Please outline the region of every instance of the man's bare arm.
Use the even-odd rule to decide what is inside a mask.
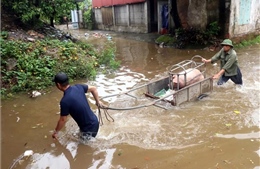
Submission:
[[[67,120],[67,116],[60,116],[60,118],[55,129],[54,133],[52,135],[53,138],[57,139],[57,135],[59,131],[63,128]]]
[[[103,104],[99,99],[99,97],[97,89],[95,86],[88,86],[88,91],[91,92],[91,93],[93,96],[96,102],[96,105],[99,107],[105,107],[105,105],[103,105]]]
[[[213,79],[218,79],[224,74],[225,70],[226,69],[221,69],[218,73],[213,76]]]

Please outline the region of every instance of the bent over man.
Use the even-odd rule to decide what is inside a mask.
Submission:
[[[76,122],[79,127],[80,131],[80,138],[84,140],[88,140],[92,137],[96,137],[99,128],[99,124],[97,116],[94,114],[90,107],[87,99],[85,93],[90,92],[91,92],[96,102],[97,107],[98,106],[103,106],[99,99],[98,93],[96,88],[97,87],[80,84],[72,85],[72,87],[69,83],[69,79],[67,75],[65,73],[61,72],[61,73],[56,74],[53,80],[53,82],[55,82],[57,88],[63,92],[64,94],[60,102],[60,117],[57,124],[54,132],[52,135],[53,138],[57,138],[57,134],[64,126],[67,120],[67,116],[70,115]]]
[[[228,81],[230,79],[236,84],[242,85],[243,83],[242,78],[242,74],[238,65],[238,62],[237,55],[233,47],[232,41],[230,39],[226,39],[220,44],[224,47],[210,59],[206,60],[207,59],[203,59],[201,60],[205,63],[209,63],[209,62],[213,63],[219,60],[220,60],[220,71],[212,77],[214,78],[212,79],[219,79],[217,83],[219,85],[221,85]]]

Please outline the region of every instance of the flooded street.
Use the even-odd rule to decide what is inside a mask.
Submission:
[[[236,86],[230,81],[222,86],[217,86],[214,80],[213,92],[200,101],[192,101],[167,110],[152,106],[137,109],[121,110],[107,110],[115,122],[108,121],[103,117],[104,124],[100,127],[97,137],[85,145],[79,142],[75,136],[78,127],[71,117],[65,127],[59,134],[59,140],[53,140],[51,136],[59,117],[59,102],[63,94],[55,86],[48,92],[36,98],[30,98],[26,95],[19,95],[16,99],[2,101],[1,110],[2,135],[1,144],[2,153],[1,162],[1,168],[26,169],[80,169],[84,168],[91,169],[260,169],[260,106],[260,44],[237,50],[244,83],[242,87]],[[119,93],[147,83],[153,79],[166,75],[169,67],[183,60],[189,60],[195,55],[200,55],[206,58],[213,56],[217,51],[213,52],[202,50],[182,50],[170,48],[161,48],[154,44],[140,39],[136,39],[117,35],[111,33],[112,39],[116,45],[116,58],[121,61],[121,68],[115,73],[98,75],[95,81],[79,81],[75,83],[85,83],[97,86],[100,97]],[[136,104],[136,100],[124,95],[113,97],[103,100],[111,107],[122,108],[130,107]],[[219,64],[215,66],[207,64],[207,75],[211,76],[219,70]],[[90,38],[86,40],[97,46],[105,41],[101,38]],[[24,151],[33,150],[33,155],[23,158]],[[90,94],[89,101],[97,114],[97,109]],[[76,34],[84,39],[84,31],[74,30]]]

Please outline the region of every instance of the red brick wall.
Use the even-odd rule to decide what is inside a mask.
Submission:
[[[144,2],[147,0],[92,0],[92,6],[95,7],[111,6],[116,5],[121,5],[135,3]]]

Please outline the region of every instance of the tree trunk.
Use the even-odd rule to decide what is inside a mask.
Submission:
[[[54,17],[50,17],[50,26],[54,27]]]
[[[54,19],[56,14],[55,5],[56,4],[52,4],[53,10],[52,14],[50,18],[50,26],[54,27]]]

